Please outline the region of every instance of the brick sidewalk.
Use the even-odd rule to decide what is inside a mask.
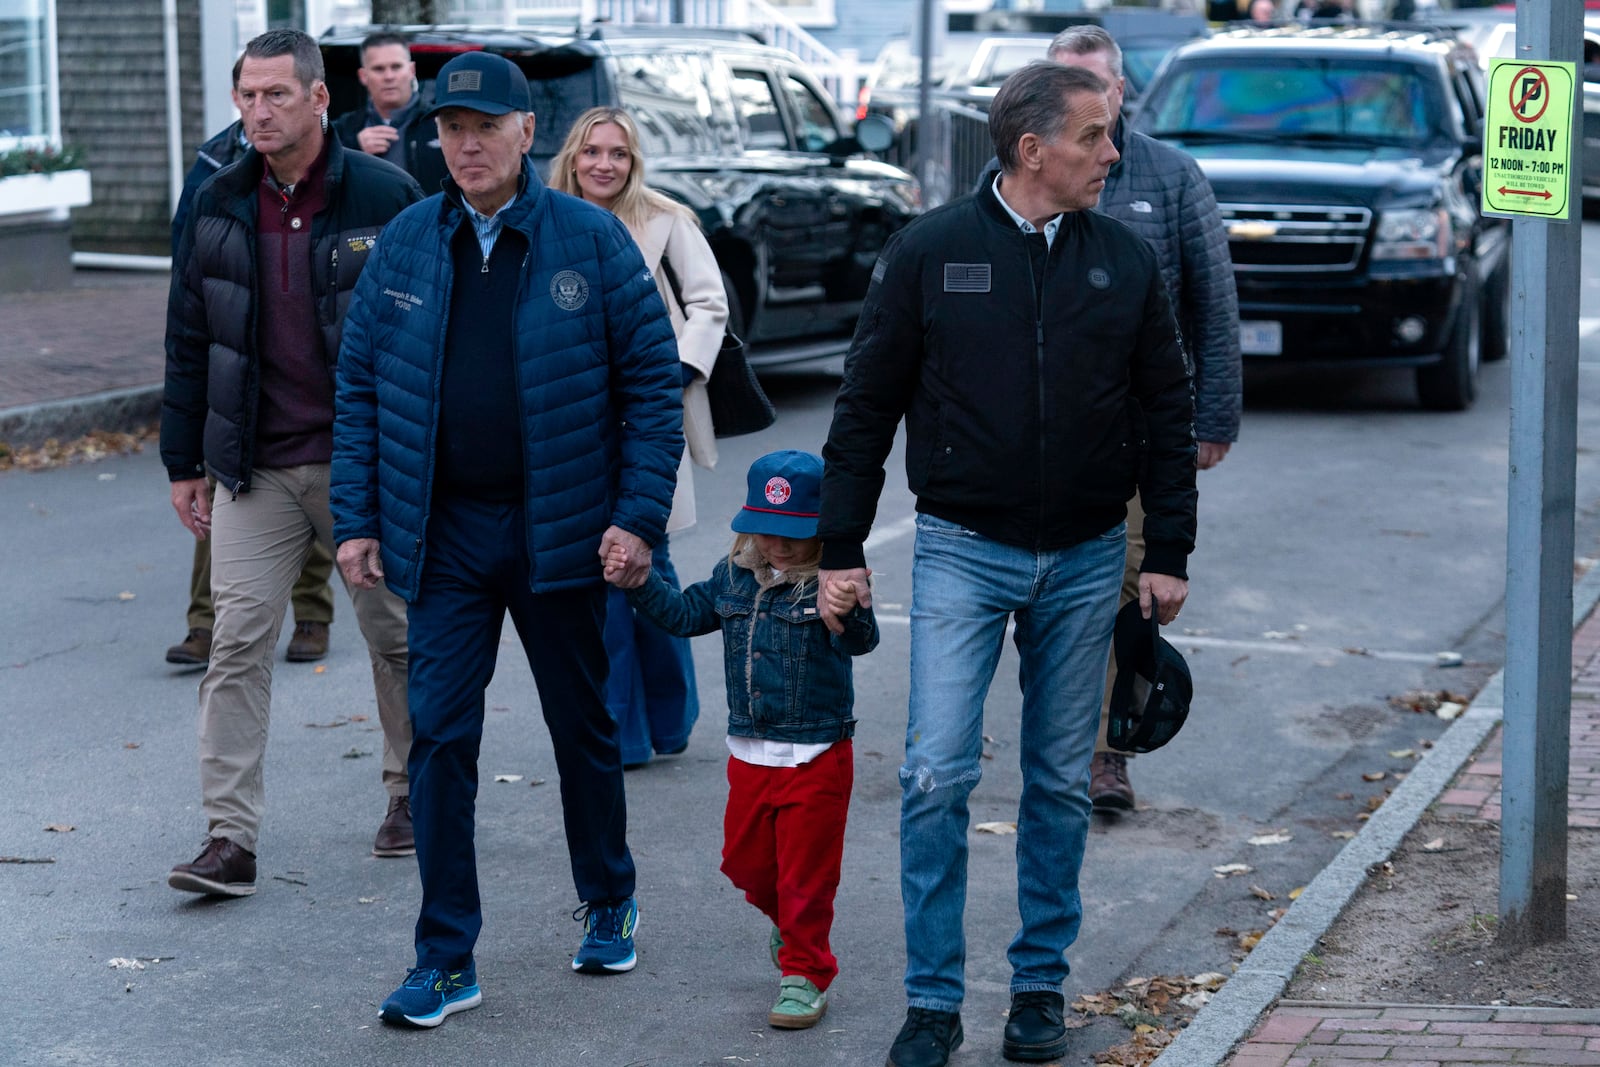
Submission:
[[[1572,651],[1574,668],[1569,745],[1568,826],[1574,828],[1600,828],[1600,612],[1587,619],[1574,634]],[[1479,754],[1439,798],[1435,809],[1440,815],[1473,818],[1496,822],[1500,820],[1502,731],[1497,726]]]
[[[1600,1010],[1457,1006],[1322,1004],[1281,1000],[1227,1062],[1227,1067],[1366,1067],[1375,1063],[1413,1067],[1451,1067],[1460,1063],[1504,1067],[1532,1064],[1600,1066]],[[1573,681],[1569,779],[1569,827],[1600,828],[1600,615],[1597,611],[1573,634]],[[1464,767],[1438,799],[1434,808],[1440,815],[1500,821],[1502,729],[1497,725],[1477,756]]]
[[[0,411],[51,401],[69,400],[130,387],[161,385],[165,370],[164,336],[168,275],[158,272],[140,273],[78,270],[71,290],[0,295],[0,320],[6,324],[0,343]]]
[[[1332,1006],[1286,1002],[1275,1008],[1269,1018],[1229,1061],[1229,1067],[1370,1067],[1375,1063],[1413,1067],[1450,1067],[1457,1064],[1490,1065],[1600,1065],[1600,1012],[1530,1008],[1394,1006]]]

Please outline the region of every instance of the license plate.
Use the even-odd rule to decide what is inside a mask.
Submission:
[[[1278,355],[1282,354],[1283,340],[1282,323],[1275,321],[1240,321],[1240,338],[1241,352],[1246,355]]]

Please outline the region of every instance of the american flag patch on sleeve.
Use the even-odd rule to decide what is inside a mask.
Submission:
[[[987,293],[991,291],[991,266],[987,263],[970,264],[958,263],[945,263],[944,268],[944,291],[948,293]]]

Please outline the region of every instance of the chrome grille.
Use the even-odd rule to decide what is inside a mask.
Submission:
[[[1227,232],[1231,256],[1237,271],[1268,273],[1353,271],[1359,263],[1373,215],[1368,208],[1356,206],[1270,205],[1230,203],[1218,205]]]

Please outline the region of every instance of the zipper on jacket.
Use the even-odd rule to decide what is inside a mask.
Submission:
[[[289,258],[289,240],[288,217],[292,192],[280,186],[278,190],[281,199],[280,224],[281,258],[282,262],[280,292],[288,293],[290,283]]]
[[[1047,241],[1047,256],[1039,277],[1035,278],[1031,252],[1027,246],[1027,233],[1017,232],[1023,238],[1025,257],[1029,265],[1030,287],[1035,298],[1036,354],[1036,378],[1039,426],[1037,439],[1039,458],[1039,484],[1035,533],[1035,553],[1043,542],[1045,511],[1044,486],[1048,460],[1045,438],[1045,343],[1043,321],[1043,299],[1044,285],[1053,248],[1051,243]]]

